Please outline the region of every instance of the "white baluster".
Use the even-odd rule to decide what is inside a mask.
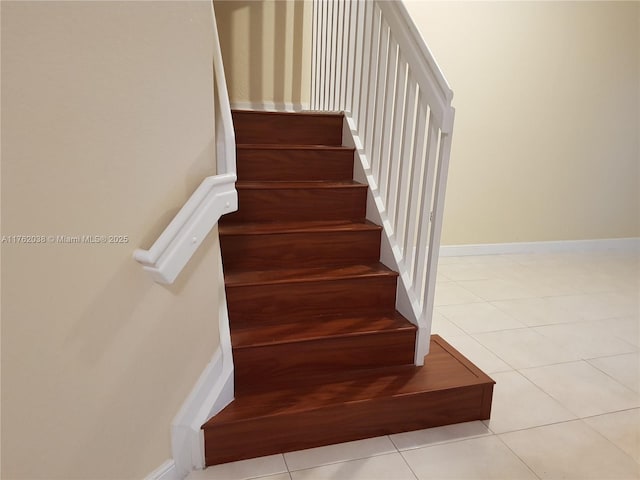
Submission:
[[[357,47],[359,28],[358,22],[359,16],[359,0],[349,0],[349,39],[348,43],[347,54],[349,61],[347,71],[345,77],[345,103],[344,107],[347,112],[353,116],[354,110],[354,105],[353,84],[361,57],[358,59]]]
[[[380,180],[379,185],[380,195],[383,200],[386,209],[388,209],[388,191],[389,177],[394,157],[391,152],[392,132],[394,127],[395,93],[397,74],[397,54],[398,56],[397,44],[389,33],[388,61],[385,70],[385,84],[386,88],[385,95],[382,101],[384,106],[382,124],[382,143],[379,168],[380,170]]]
[[[367,79],[368,85],[368,95],[366,111],[364,117],[366,124],[365,139],[365,148],[370,157],[373,156],[373,146],[374,136],[376,91],[378,87],[378,65],[380,50],[380,20],[381,20],[379,8],[374,3],[373,10],[372,39],[371,43],[370,66]],[[373,159],[370,158],[370,167],[373,168]]]
[[[419,220],[419,212],[421,187],[421,175],[423,174],[424,154],[424,149],[426,145],[426,130],[427,110],[422,100],[420,90],[417,91],[417,106],[416,123],[414,135],[412,158],[412,163],[413,167],[411,189],[409,194],[408,233],[405,239],[404,249],[407,262],[412,279],[412,286],[415,285],[415,278],[416,265],[417,233]]]
[[[404,247],[408,232],[409,224],[409,204],[411,196],[411,183],[414,176],[414,165],[412,157],[416,116],[416,83],[412,76],[409,68],[407,66],[407,93],[405,101],[403,138],[402,138],[399,186],[397,210],[397,223],[395,232],[397,244],[403,246],[402,252],[403,260],[406,264],[407,258],[407,251]]]
[[[418,225],[418,236],[417,240],[418,252],[416,266],[416,270],[414,274],[415,287],[416,293],[421,300],[424,298],[424,288],[426,281],[426,261],[428,252],[430,248],[429,239],[430,217],[433,194],[433,188],[434,176],[438,159],[437,154],[439,143],[439,130],[436,124],[436,120],[433,115],[430,115],[429,122],[426,154],[425,157],[425,171],[422,176],[423,180],[421,198],[420,221]]]
[[[374,134],[372,140],[372,167],[374,178],[379,188],[380,185],[380,171],[382,159],[382,144],[385,133],[383,129],[385,113],[385,102],[387,90],[386,86],[388,62],[389,62],[389,32],[388,27],[385,22],[381,21],[380,36],[380,50],[379,54],[380,58],[377,73],[377,89],[374,104],[373,118],[374,120]]]
[[[406,86],[406,73],[407,65],[404,59],[398,53],[398,60],[396,68],[396,82],[394,103],[393,124],[394,125],[391,136],[390,159],[390,169],[388,185],[387,208],[389,219],[393,227],[394,235],[397,230],[398,225],[397,214],[397,206],[399,202],[400,178],[401,163],[403,162],[403,142],[402,142],[405,118],[405,114],[406,104],[405,100]]]

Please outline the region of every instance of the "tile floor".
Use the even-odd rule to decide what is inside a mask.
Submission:
[[[433,333],[438,333],[496,380],[491,419],[358,441],[216,466],[190,474],[188,480],[235,480],[258,478],[265,480],[308,480],[567,479],[640,479],[640,256],[636,253],[577,253],[569,254],[507,255],[441,258],[437,283]]]

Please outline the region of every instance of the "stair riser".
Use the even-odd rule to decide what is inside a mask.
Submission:
[[[283,320],[328,315],[355,315],[379,312],[393,311],[395,307],[396,276],[384,276],[285,284],[226,287],[231,326],[238,322],[268,321],[279,318]]]
[[[274,144],[297,145],[332,145],[339,146],[342,142],[342,126],[343,120],[341,115],[286,115],[270,113],[243,112],[237,111],[232,114],[237,144]]]
[[[223,222],[272,222],[283,221],[364,220],[366,213],[366,186],[355,186],[342,188],[302,189],[246,189],[238,188],[238,198],[239,208],[237,212],[223,217]]]
[[[288,378],[309,376],[343,371],[349,368],[371,368],[395,365],[408,365],[413,363],[413,353],[415,338],[415,329],[408,329],[400,331],[380,332],[335,338],[326,338],[317,340],[265,346],[236,348],[232,351],[234,355],[235,379],[239,390],[243,385],[253,390],[262,384],[268,383],[272,385],[284,376]]]
[[[220,425],[204,431],[206,465],[212,465],[262,456],[420,429],[490,418],[492,385],[475,385],[445,391],[427,392],[346,404],[310,411],[280,416],[274,416]]]
[[[237,149],[237,173],[239,181],[332,181],[351,180],[353,176],[353,150],[343,150],[319,151],[312,150],[272,149],[244,149]]]
[[[268,234],[262,235],[221,235],[220,240],[224,266],[230,269],[261,269],[295,267],[305,265],[310,267],[332,265],[344,265],[356,263],[373,263],[379,260],[381,232],[377,230],[350,232]]]

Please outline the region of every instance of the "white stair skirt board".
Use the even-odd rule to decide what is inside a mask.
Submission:
[[[309,104],[302,103],[280,102],[275,102],[264,101],[260,102],[231,102],[231,108],[235,110],[251,110],[277,112],[294,112],[309,111]]]
[[[182,480],[183,477],[179,476],[176,469],[175,462],[172,460],[167,460],[155,470],[145,477],[145,480]]]
[[[543,253],[557,253],[617,251],[621,252],[640,251],[640,237],[633,237],[629,238],[598,239],[588,240],[549,241],[483,244],[455,245],[441,245],[440,250],[440,256],[444,257],[459,256],[514,254]]]
[[[192,470],[200,470],[205,468],[204,448],[204,439],[201,427],[204,423],[228,405],[234,399],[234,371],[227,306],[224,286],[221,253],[218,258],[220,296],[219,307],[219,332],[220,344],[189,395],[171,424],[171,441],[173,460],[173,467],[169,468],[164,464],[146,478],[149,480],[183,480]]]
[[[399,273],[397,285],[396,308],[405,318],[418,327],[414,357],[415,366],[423,366],[425,357],[429,352],[431,327],[431,312],[422,312],[417,300],[408,286],[410,284],[407,273],[400,265],[396,256],[400,251],[393,238],[389,234],[391,227],[378,194],[378,189],[372,176],[367,173],[369,164],[363,149],[362,142],[354,125],[349,112],[345,112],[343,127],[343,145],[355,148],[354,177],[355,181],[368,185],[366,216],[367,220],[383,227],[383,234],[381,240],[381,247],[380,262],[389,268]]]

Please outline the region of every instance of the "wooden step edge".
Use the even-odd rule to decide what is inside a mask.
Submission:
[[[352,152],[356,150],[355,147],[338,146],[330,145],[312,145],[304,144],[300,145],[292,144],[236,144],[236,150],[292,150],[315,151],[325,151],[329,152],[334,151],[339,151]]]
[[[435,333],[430,339],[432,351],[436,346],[444,351],[448,362],[455,361],[469,372],[470,376],[463,379],[453,377],[449,386],[443,386],[436,382],[429,385],[423,385],[419,390],[402,391],[393,393],[379,392],[373,397],[359,398],[344,401],[340,396],[335,396],[320,405],[315,405],[302,401],[308,393],[328,388],[335,390],[334,385],[357,382],[363,377],[370,378],[373,374],[376,378],[385,377],[408,378],[414,375],[416,371],[428,368],[429,356],[425,357],[425,365],[417,368],[413,365],[383,367],[344,372],[325,376],[323,382],[306,384],[302,388],[302,395],[298,394],[300,388],[297,384],[288,386],[283,391],[280,387],[277,391],[283,401],[287,401],[291,404],[285,408],[270,410],[266,413],[253,414],[246,417],[236,417],[224,418],[224,409],[219,416],[212,417],[202,426],[203,430],[209,427],[215,428],[221,426],[263,418],[286,416],[300,412],[326,409],[338,404],[355,404],[389,398],[399,398],[419,394],[425,394],[446,391],[463,390],[470,387],[487,386],[493,388],[496,382],[447,342]],[[235,401],[239,400],[245,402],[252,398],[259,398],[265,394],[270,398],[274,392],[248,392],[238,396]]]
[[[298,190],[305,189],[303,190],[314,189],[318,190],[325,189],[368,189],[367,185],[356,182],[352,180],[348,180],[340,181],[311,180],[307,181],[238,181],[235,185],[237,190]]]
[[[373,269],[369,271],[353,272],[342,272],[339,265],[334,269],[330,269],[325,273],[313,268],[303,269],[296,269],[300,272],[289,277],[281,276],[292,269],[279,269],[255,271],[253,270],[232,271],[225,274],[225,285],[227,288],[256,286],[267,285],[280,285],[306,283],[317,283],[321,282],[360,279],[398,277],[398,273],[385,267]],[[257,274],[262,274],[267,276],[261,278],[251,279],[251,275]],[[243,281],[242,276],[247,277]],[[269,275],[274,275],[270,279]]]
[[[336,111],[332,112],[328,111],[310,111],[288,112],[267,111],[235,109],[231,109],[232,114],[238,113],[238,114],[261,115],[285,116],[294,117],[298,116],[315,117],[328,117],[343,118],[345,113]]]
[[[288,338],[258,341],[254,343],[238,344],[234,344],[232,334],[232,348],[241,350],[260,347],[313,342],[326,340],[330,341],[334,339],[345,338],[351,338],[378,335],[383,335],[388,333],[415,332],[418,327],[408,322],[404,325],[389,325],[385,327],[367,330],[361,330],[348,332],[322,333],[316,333],[310,332],[311,335],[294,338]]]
[[[298,398],[295,408],[290,407],[285,410],[270,410],[266,413],[252,415],[247,417],[239,418],[221,419],[220,416],[214,416],[202,425],[201,429],[205,429],[209,427],[215,427],[273,417],[284,417],[296,413],[319,410],[332,407],[335,405],[342,405],[364,403],[377,400],[381,398],[392,398],[396,394],[385,396],[379,396],[361,399],[349,400],[345,401],[339,397],[335,397],[335,401],[320,405],[315,405],[309,402],[300,402]],[[362,371],[378,371],[382,372],[389,371],[399,372],[402,370],[410,371],[416,368],[414,365],[406,365],[402,366],[396,366],[362,369]],[[239,398],[242,399],[255,396],[257,392],[250,391],[233,400],[235,401]],[[316,377],[322,379],[331,379],[334,374],[327,374]],[[400,396],[410,395],[413,393],[426,393],[423,391],[416,391],[418,392],[405,393],[396,396]],[[291,401],[291,397],[287,397],[287,401]],[[321,384],[316,386],[321,388]]]
[[[219,226],[218,230],[219,236],[258,235],[314,233],[333,233],[372,232],[381,232],[383,228],[369,221],[359,222],[352,221],[326,222],[315,222],[311,221],[309,222],[260,222],[233,224],[224,224]]]
[[[275,418],[285,418],[289,416],[307,412],[315,412],[325,410],[330,410],[339,405],[342,406],[357,405],[363,408],[368,404],[387,400],[404,398],[448,392],[452,393],[465,391],[470,388],[487,387],[492,387],[497,383],[485,374],[474,381],[467,380],[462,384],[445,387],[427,388],[406,392],[388,394],[356,399],[345,400],[338,396],[334,397],[332,402],[328,402],[318,405],[304,401],[304,396],[300,396],[295,403],[284,409],[277,409],[244,417],[232,417],[227,419],[214,416],[202,425],[201,429],[224,427],[228,425],[237,425],[262,419]],[[411,370],[417,368],[411,365],[406,366],[366,369],[361,371],[374,370],[391,370],[398,371],[402,369]],[[253,397],[257,392],[247,392],[236,398]],[[322,388],[321,384],[317,386],[318,390]]]
[[[238,425],[263,419],[283,417],[284,418],[294,415],[307,412],[311,412],[334,409],[336,405],[347,406],[358,405],[363,408],[370,404],[390,399],[397,399],[431,394],[435,392],[442,392],[444,391],[452,393],[465,391],[470,388],[476,388],[484,385],[489,386],[495,385],[494,381],[489,382],[477,382],[460,386],[456,386],[444,389],[423,390],[386,396],[380,396],[364,399],[342,401],[337,397],[335,403],[318,406],[309,405],[305,406],[301,404],[299,408],[295,408],[285,411],[277,411],[270,413],[260,414],[244,418],[237,418],[235,419],[212,421],[217,417],[213,417],[200,427],[203,431],[209,428],[222,428],[228,425]]]

